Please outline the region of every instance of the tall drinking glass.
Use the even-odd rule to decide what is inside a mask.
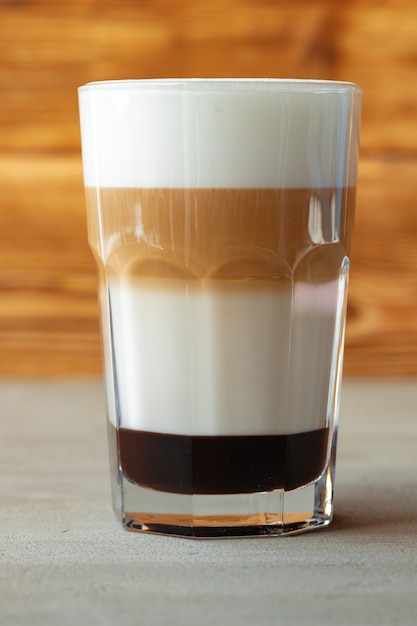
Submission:
[[[89,240],[98,265],[113,500],[115,509],[127,529],[198,537],[281,535],[326,525],[332,520],[335,460],[350,251],[356,181],[361,90],[351,83],[289,80],[140,80],[90,83],[79,90],[84,178],[86,190]]]

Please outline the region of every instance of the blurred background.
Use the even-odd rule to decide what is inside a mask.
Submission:
[[[417,10],[416,0],[228,0],[0,0],[0,378],[55,378],[95,376],[101,373],[101,354],[96,293],[96,269],[87,243],[76,87],[91,80],[164,77],[284,77],[346,80],[359,83],[364,89],[361,150],[345,356],[345,375],[367,377],[415,377],[417,373]]]

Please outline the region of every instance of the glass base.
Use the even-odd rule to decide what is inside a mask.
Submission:
[[[326,526],[331,522],[333,513],[333,472],[330,465],[319,479],[308,485],[289,492],[277,491],[248,494],[218,495],[183,495],[161,492],[141,487],[120,476],[120,498],[116,498],[115,507],[124,527],[131,531],[165,534],[193,538],[204,538],[274,536],[294,534],[317,528]]]
[[[190,495],[167,492],[140,486],[124,476],[123,472],[118,464],[117,441],[116,430],[109,426],[109,438],[113,505],[117,515],[126,529],[132,531],[164,534],[192,538],[223,538],[291,535],[330,525],[333,515],[334,474],[337,436],[337,427],[333,428],[326,465],[320,477],[305,486],[289,491],[280,489],[253,493],[213,495]]]

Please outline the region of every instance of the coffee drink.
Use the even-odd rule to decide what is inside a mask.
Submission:
[[[265,521],[250,494],[293,493],[325,476],[321,495],[313,495],[313,505],[287,504],[296,523],[315,525],[330,521],[331,484],[330,471],[333,463],[351,235],[356,181],[357,127],[350,122],[359,110],[350,85],[297,81],[148,81],[93,84],[80,89],[81,128],[90,244],[98,263],[110,435],[113,450],[115,505],[127,527],[132,519],[136,528],[180,533],[185,526],[237,527],[246,514],[250,528]],[[163,525],[160,513],[171,506],[174,522]],[[195,516],[184,517],[182,508],[190,506]],[[275,513],[273,527],[287,523]],[[203,508],[201,518],[196,515],[197,499]],[[218,507],[227,514],[222,524]],[[193,505],[183,504],[191,495]]]

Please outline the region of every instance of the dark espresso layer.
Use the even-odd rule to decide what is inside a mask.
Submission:
[[[141,486],[161,491],[183,494],[219,494],[252,493],[282,489],[288,491],[309,483],[322,473],[326,461],[329,432],[327,428],[304,433],[289,435],[242,436],[189,436],[165,434],[120,428],[117,433],[120,466],[125,477]]]

